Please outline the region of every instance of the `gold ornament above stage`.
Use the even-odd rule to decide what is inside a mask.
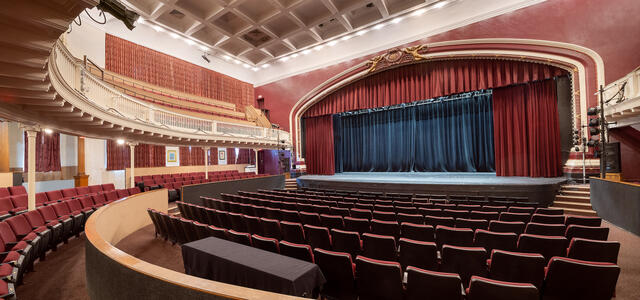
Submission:
[[[422,54],[427,54],[429,47],[425,44],[399,49],[393,49],[384,54],[372,58],[367,62],[368,70],[368,74],[376,71],[380,71],[385,69],[404,64],[429,59]]]

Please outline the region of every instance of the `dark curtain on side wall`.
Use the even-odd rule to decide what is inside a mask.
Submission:
[[[135,147],[134,153],[135,165],[136,168],[153,167],[162,167],[166,166],[166,161],[165,157],[166,155],[165,146],[160,146],[145,144],[140,144]],[[126,157],[126,165],[127,169],[130,166],[129,157]],[[125,147],[129,147],[128,145],[122,145]]]
[[[305,119],[305,128],[306,132],[305,147],[305,160],[308,174],[313,174],[332,175],[335,173],[334,152],[333,119],[331,115],[309,118]]]
[[[559,177],[562,173],[556,91],[554,79],[513,86],[494,90],[493,108],[494,112],[496,171],[497,176]]]
[[[39,131],[36,136],[36,172],[44,172],[59,171],[61,170],[60,149],[60,133],[55,133],[47,134]],[[24,160],[24,171],[28,173],[28,141],[27,134],[25,131],[24,136],[25,145]]]
[[[218,165],[218,149],[217,147],[214,147],[210,148],[208,154],[207,152],[209,166],[210,165]]]
[[[236,164],[236,151],[235,153],[236,148],[227,148],[227,164]]]
[[[377,109],[370,109],[363,112],[345,113],[339,119],[341,131],[339,138],[341,142],[336,153],[341,153],[341,158],[335,159],[343,164],[337,168],[347,172],[406,172],[411,171],[428,172],[489,172],[494,170],[493,129],[491,99],[490,93],[477,93],[471,94],[459,95],[452,99],[443,99],[424,101]]]
[[[123,170],[130,167],[130,147],[127,145],[118,145],[116,141],[112,140],[106,140],[107,162],[107,170]]]

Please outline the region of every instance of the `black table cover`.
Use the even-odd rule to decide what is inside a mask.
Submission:
[[[225,240],[214,237],[210,237],[182,245],[182,253],[185,270],[187,274],[216,281],[257,289],[296,296],[312,297],[326,281],[322,273],[317,265],[304,261]]]

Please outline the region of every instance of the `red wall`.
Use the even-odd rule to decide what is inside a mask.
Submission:
[[[484,38],[522,38],[558,41],[580,45],[594,50],[603,58],[605,65],[605,78],[607,83],[614,81],[630,72],[640,64],[640,37],[640,5],[637,0],[549,0],[543,3],[529,7],[407,44],[419,44],[453,40]],[[289,113],[294,104],[308,92],[331,77],[352,66],[376,54],[374,54],[287,78],[255,88],[255,95],[264,95],[266,108],[270,110],[271,121],[280,125],[284,130],[289,130]]]

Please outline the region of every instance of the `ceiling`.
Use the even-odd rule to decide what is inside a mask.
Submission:
[[[417,10],[424,10],[443,6],[455,1],[439,0],[123,0],[122,2],[141,15],[145,23],[158,31],[166,31],[194,41],[204,50],[210,49],[215,53],[221,53],[227,59],[237,60],[255,67],[282,58],[299,53],[322,43],[349,39],[353,32],[361,33],[362,29],[375,26]]]

